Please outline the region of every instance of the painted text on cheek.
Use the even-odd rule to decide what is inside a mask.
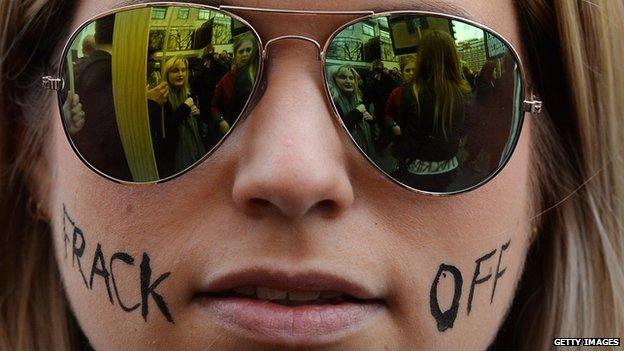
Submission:
[[[87,261],[85,254],[87,250],[87,242],[83,231],[70,216],[64,204],[63,209],[63,237],[65,248],[65,256],[66,260],[71,252],[72,267],[76,267],[86,287],[91,290],[98,279],[102,280],[106,288],[109,302],[114,306],[116,301],[125,312],[132,312],[140,307],[142,317],[146,322],[149,312],[149,300],[152,299],[161,313],[169,322],[173,323],[173,319],[164,297],[157,292],[157,288],[171,275],[169,271],[152,280],[151,256],[144,252],[138,268],[138,281],[137,288],[140,292],[141,301],[129,301],[121,296],[118,287],[118,282],[115,278],[115,267],[121,264],[134,267],[135,258],[130,254],[123,252],[117,252],[111,255],[107,262],[101,243],[97,243],[92,259]],[[87,280],[84,269],[90,269]],[[86,262],[91,262],[90,266],[84,266]]]
[[[436,322],[438,330],[442,332],[453,327],[458,314],[462,293],[463,279],[461,271],[455,266],[442,263],[439,267],[430,290],[430,311]],[[503,276],[506,271],[507,267],[500,267],[504,252],[508,250],[512,240],[510,240],[497,249],[493,250],[480,257],[475,260],[475,267],[470,286],[467,304],[467,315],[469,315],[473,308],[473,300],[479,289],[476,288],[489,281],[492,280],[491,286],[490,305],[493,301],[498,282]],[[452,301],[449,307],[443,310],[439,301],[440,291],[440,284],[443,279],[448,279],[453,287],[452,292]],[[498,258],[495,273],[483,274],[481,270],[483,265],[493,257],[498,251]]]

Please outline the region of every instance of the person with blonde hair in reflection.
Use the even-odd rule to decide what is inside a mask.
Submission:
[[[172,175],[177,171],[188,167],[201,158],[205,153],[205,148],[200,137],[198,125],[196,117],[200,115],[200,111],[197,107],[191,95],[189,80],[188,60],[181,56],[175,56],[166,61],[162,69],[162,77],[166,80],[154,90],[160,89],[164,82],[165,89],[160,91],[154,99],[148,90],[150,125],[159,174],[163,178]]]
[[[256,44],[255,38],[249,33],[245,33],[234,38],[233,51],[234,49],[234,61],[231,70],[221,78],[215,90],[212,101],[211,114],[221,133],[226,135],[234,121],[234,119],[243,108],[244,103],[247,99],[255,82],[255,78],[257,71],[258,50]]]
[[[432,30],[427,33],[420,42],[417,61],[411,82],[402,90],[398,121],[393,121],[391,113],[387,118],[388,122],[393,124],[394,135],[400,135],[400,142],[402,166],[406,171],[398,176],[410,183],[426,183],[425,188],[434,189],[445,188],[455,177],[459,164],[457,156],[461,139],[466,135],[465,123],[469,113],[471,88],[463,76],[459,57],[453,38],[446,32]]]

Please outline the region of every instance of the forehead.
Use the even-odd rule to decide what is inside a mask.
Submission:
[[[339,1],[295,0],[225,0],[221,1],[209,0],[189,1],[170,1],[170,3],[193,3],[217,7],[221,5],[315,11],[372,11],[379,12],[405,10],[415,10],[436,12],[453,15],[475,21],[497,32],[510,41],[518,49],[518,30],[513,0],[359,0]],[[302,35],[310,37],[320,42],[327,40],[335,30],[343,24],[358,17],[353,15],[299,15],[249,12],[237,10],[233,12],[245,19],[256,29],[265,42],[269,39],[283,35]],[[73,28],[77,28],[81,23],[101,13],[125,6],[139,4],[153,3],[156,1],[136,0],[88,0],[80,2],[77,14],[74,20]],[[293,15],[298,18],[293,21]]]

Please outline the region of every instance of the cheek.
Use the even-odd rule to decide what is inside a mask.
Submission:
[[[498,330],[513,298],[517,282],[521,275],[529,243],[532,213],[530,207],[531,196],[529,187],[530,151],[530,121],[526,121],[521,139],[509,163],[495,179],[475,191],[448,199],[422,198],[411,207],[387,204],[385,211],[404,214],[390,225],[396,234],[385,244],[387,250],[391,250],[396,261],[393,273],[398,294],[392,297],[397,314],[405,318],[406,330],[420,330],[428,336],[427,340],[435,340],[435,344],[428,344],[424,349],[456,349],[458,345],[471,349],[486,349]]]
[[[174,217],[162,209],[163,200],[151,189],[114,184],[91,171],[75,155],[62,131],[59,115],[55,113],[50,158],[53,166],[51,195],[52,224],[56,257],[70,304],[83,330],[96,349],[124,349],[131,345],[147,345],[163,333],[175,334],[176,330],[168,319],[176,317],[177,306],[185,303],[186,295],[172,293],[176,280],[181,273],[173,269],[177,250],[182,244],[176,240],[179,224]],[[159,235],[172,235],[167,241],[170,245],[165,249],[163,245],[157,244]],[[171,193],[160,193],[173,203],[180,198]],[[156,294],[162,296],[163,305],[158,303]]]

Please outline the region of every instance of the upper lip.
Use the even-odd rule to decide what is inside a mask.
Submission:
[[[306,272],[296,273],[256,268],[258,269],[249,269],[221,275],[212,281],[204,288],[203,293],[213,293],[245,286],[260,286],[279,290],[292,291],[335,291],[347,294],[358,299],[367,300],[379,298],[369,289],[357,283],[330,273],[322,272]]]

